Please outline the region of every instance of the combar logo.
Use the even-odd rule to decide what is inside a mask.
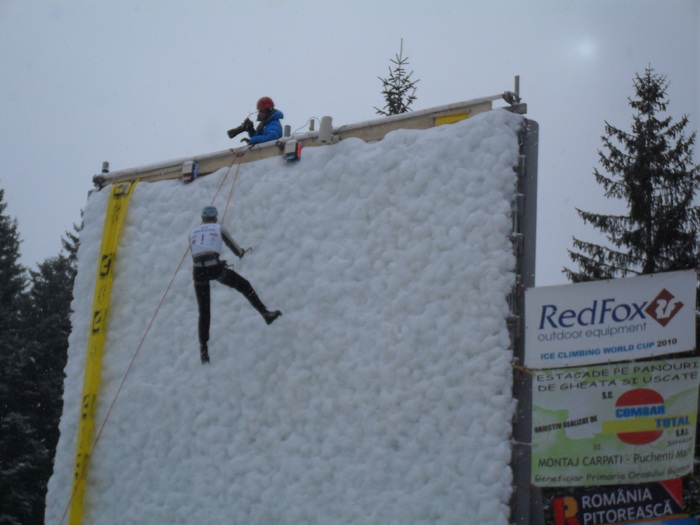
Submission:
[[[653,418],[662,417],[665,413],[665,407],[664,398],[656,391],[644,388],[640,388],[625,392],[619,397],[615,405],[615,416],[618,421],[627,421],[626,431],[617,433],[618,438],[625,443],[635,445],[649,444],[657,440],[663,433],[663,429],[649,429],[645,424]]]
[[[647,307],[645,311],[648,315],[658,322],[661,326],[665,327],[681,309],[684,305],[681,301],[676,299],[674,295],[664,288],[651,303]]]

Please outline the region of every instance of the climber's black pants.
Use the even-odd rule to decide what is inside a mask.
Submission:
[[[200,343],[206,343],[209,339],[210,317],[210,280],[216,280],[227,286],[235,289],[245,296],[253,307],[262,315],[266,309],[249,282],[232,269],[226,267],[224,262],[220,262],[211,266],[193,266],[193,273],[194,286],[198,307],[199,316],[198,331]]]

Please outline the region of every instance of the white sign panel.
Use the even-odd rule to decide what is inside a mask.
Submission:
[[[610,364],[562,369],[538,370],[533,375],[532,450],[532,482],[538,486],[620,485],[680,478],[693,470],[700,370],[698,357],[681,359]]]
[[[604,281],[600,281],[527,289],[525,296],[525,366],[533,369],[566,367],[608,362],[624,361],[691,350],[695,347],[695,312],[697,279],[694,269]]]

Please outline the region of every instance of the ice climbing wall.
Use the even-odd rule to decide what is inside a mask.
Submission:
[[[510,437],[513,406],[506,297],[514,283],[510,212],[518,157],[517,133],[524,117],[496,109],[461,122],[422,131],[397,131],[372,144],[351,138],[334,145],[305,149],[297,163],[271,158],[216,173],[184,186],[179,180],[139,184],[131,199],[116,260],[100,391],[95,419],[100,434],[92,455],[85,495],[84,524],[289,523],[507,523],[511,490]],[[60,440],[47,500],[47,523],[60,523],[68,508],[94,282],[108,194],[108,189],[93,193],[86,204],[79,256]],[[254,248],[240,261],[229,252],[224,256],[254,287],[268,307],[282,310],[285,315],[269,327],[237,291],[212,283],[211,365],[199,364],[196,306],[187,251],[187,232],[198,223],[201,208],[212,203],[226,212],[224,223],[241,246]]]

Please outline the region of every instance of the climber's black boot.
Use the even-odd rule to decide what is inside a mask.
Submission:
[[[263,318],[264,318],[266,323],[269,325],[282,315],[281,311],[277,310],[273,311],[267,311],[266,309],[266,311],[262,313]]]

